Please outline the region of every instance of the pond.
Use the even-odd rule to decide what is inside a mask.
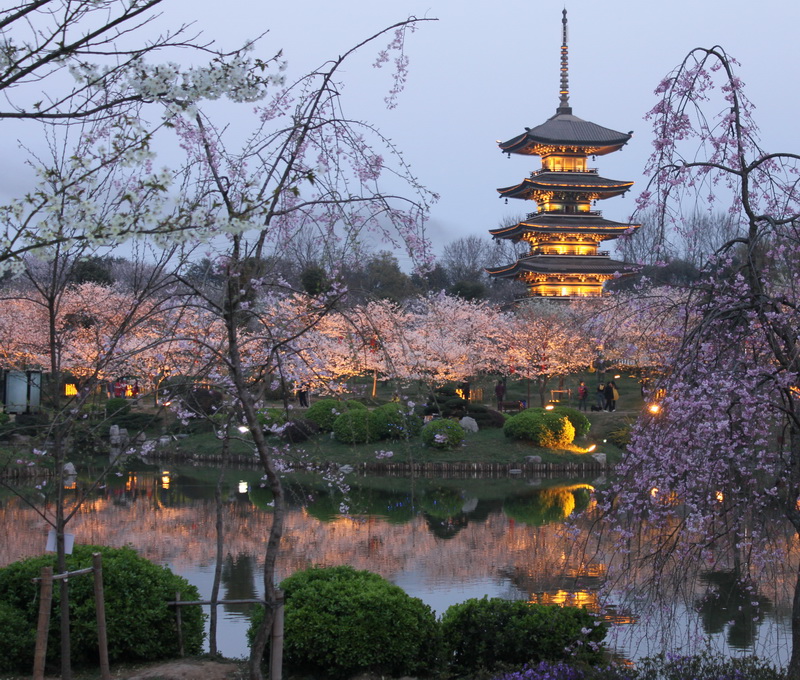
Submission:
[[[287,477],[289,504],[282,554],[278,562],[279,579],[310,565],[348,565],[377,572],[431,606],[439,615],[453,604],[484,595],[598,609],[609,556],[600,549],[588,557],[575,547],[580,540],[562,530],[565,518],[577,510],[591,509],[591,489],[606,483],[604,479],[476,478],[349,477],[350,492],[344,495],[315,478],[297,475]],[[196,585],[204,598],[210,597],[215,563],[215,515],[214,488],[218,473],[213,469],[143,466],[110,479],[106,487],[92,494],[68,527],[79,544],[131,545],[151,561],[166,565]],[[791,598],[786,586],[790,578],[760,583],[757,594],[742,592],[733,576],[732,559],[721,558],[689,584],[677,565],[676,579],[681,585],[664,617],[645,616],[656,603],[640,601],[636,608],[619,600],[604,615],[619,625],[612,641],[621,657],[635,658],[660,651],[663,645],[683,648],[702,639],[730,654],[755,652],[781,663],[787,659]],[[260,486],[259,474],[252,470],[226,471],[223,494],[225,541],[221,599],[245,599],[259,597],[264,544],[271,521],[270,494]],[[0,497],[0,566],[43,551],[48,528],[35,511],[5,491]],[[221,605],[218,647],[225,656],[245,657],[249,605]],[[585,530],[588,521],[578,520],[577,528]]]

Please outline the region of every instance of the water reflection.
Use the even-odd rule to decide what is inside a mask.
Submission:
[[[591,490],[602,480],[353,478],[349,494],[342,494],[313,478],[298,476],[287,479],[288,505],[283,551],[278,563],[279,579],[312,564],[347,564],[379,573],[442,613],[447,607],[470,597],[497,596],[551,604],[570,604],[598,611],[611,557],[601,543],[588,552],[577,548],[576,535],[562,532],[562,521],[576,511],[591,509]],[[214,486],[219,472],[207,468],[139,468],[109,480],[107,487],[92,494],[69,527],[79,542],[117,546],[131,544],[150,560],[168,565],[199,587],[202,597],[210,596],[214,568],[215,518]],[[721,557],[700,579],[687,587],[688,595],[668,624],[670,633],[689,638],[690,623],[733,648],[750,649],[785,620],[789,602],[778,581],[755,591],[740,579],[736,559]],[[232,471],[223,482],[224,553],[221,598],[248,599],[260,596],[264,546],[272,519],[272,495],[261,486],[256,471]],[[12,496],[0,495],[0,565],[43,551],[46,526],[34,511]],[[225,655],[244,655],[247,605],[226,605],[218,645]],[[618,622],[632,623],[653,605],[644,599],[635,612],[627,603],[605,616]],[[86,488],[91,475],[79,476],[71,493],[76,497]],[[625,641],[628,654],[641,653],[638,642]],[[666,633],[663,623],[652,638],[661,643]],[[643,628],[639,640],[651,638],[653,631]],[[687,582],[682,565],[677,565],[677,576]],[[577,524],[584,532],[592,517]],[[632,576],[644,581],[646,572]]]

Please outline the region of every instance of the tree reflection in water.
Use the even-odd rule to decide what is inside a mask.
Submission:
[[[312,564],[344,564],[377,572],[425,601],[441,614],[447,606],[483,594],[600,609],[614,556],[602,542],[588,554],[579,548],[594,519],[590,484],[583,480],[448,479],[352,477],[346,496],[313,480],[300,477],[287,482],[289,503],[286,535],[278,566],[280,579]],[[107,488],[94,494],[73,523],[77,542],[117,546],[131,544],[150,560],[167,565],[200,587],[203,597],[208,595],[209,574],[213,572],[215,470],[171,468],[167,486],[160,469],[136,471],[111,480]],[[720,553],[697,581],[689,582],[687,565],[675,564],[675,581],[683,583],[686,599],[671,601],[682,613],[664,623],[653,639],[660,639],[666,625],[682,630],[693,615],[697,628],[735,649],[749,648],[765,639],[764,630],[784,620],[787,602],[780,578],[751,592],[735,577],[736,560]],[[271,521],[271,498],[254,471],[231,471],[223,491],[225,536],[222,598],[247,599],[260,595],[259,570],[265,540]],[[11,496],[0,496],[0,565],[42,551],[44,528],[36,513]],[[221,622],[219,646],[224,655],[246,654],[245,629],[248,606],[226,606],[227,617]],[[605,611],[610,619],[628,623],[656,608],[656,594],[639,601],[637,609],[613,597],[618,609]],[[576,520],[575,533],[562,530],[565,517],[586,508],[589,515]],[[633,580],[646,580],[646,564],[626,574]],[[635,655],[637,642],[627,641],[624,648]],[[648,532],[635,528],[645,541]],[[638,637],[652,636],[649,628]],[[644,625],[640,620],[630,631]]]

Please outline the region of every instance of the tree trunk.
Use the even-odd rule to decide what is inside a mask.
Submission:
[[[787,669],[786,680],[800,680],[800,563],[798,563],[796,581],[792,604],[791,627],[791,646],[792,650],[790,660]]]

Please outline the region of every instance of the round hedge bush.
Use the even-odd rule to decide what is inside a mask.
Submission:
[[[575,437],[581,437],[587,435],[591,427],[591,424],[587,417],[580,411],[574,408],[566,406],[556,406],[553,410],[554,413],[565,415],[573,426],[575,431]]]
[[[473,675],[480,671],[489,671],[507,665],[520,666],[541,661],[567,660],[598,664],[603,658],[602,642],[607,632],[607,626],[582,608],[538,605],[521,600],[509,600],[485,597],[481,599],[471,599],[447,608],[441,620],[442,636],[452,671],[457,675]]]
[[[365,406],[359,402],[352,401],[344,402],[331,398],[315,401],[304,414],[305,418],[314,422],[318,425],[320,430],[327,432],[333,431],[334,423],[337,417],[343,413],[356,409],[361,410],[365,410]]]
[[[411,409],[403,404],[391,402],[374,409],[373,413],[380,428],[380,437],[397,440],[418,436],[423,426],[422,418]]]
[[[510,438],[531,441],[534,445],[544,448],[562,448],[572,443],[575,436],[575,429],[566,415],[538,408],[530,408],[507,419],[503,429],[505,435]]]
[[[449,450],[457,447],[463,442],[465,435],[465,431],[457,422],[444,419],[436,419],[424,425],[421,431],[421,438],[424,444],[431,447],[443,450]]]
[[[347,444],[360,444],[380,440],[380,424],[371,411],[365,408],[357,408],[343,412],[337,417],[333,425],[333,433],[337,441]]]
[[[305,418],[296,418],[286,422],[281,432],[281,437],[291,443],[300,443],[306,441],[319,432],[319,427],[316,422]]]
[[[72,571],[90,567],[93,553],[98,552],[102,554],[109,661],[113,662],[153,660],[179,657],[175,609],[166,603],[174,601],[176,591],[180,591],[183,600],[200,600],[197,588],[178,575],[141,557],[131,547],[115,548],[82,545],[75,547],[73,554],[67,556],[67,570]],[[35,633],[38,616],[38,583],[32,583],[44,566],[55,566],[55,555],[49,554],[13,563],[0,570],[0,602],[17,613],[6,611],[0,617],[6,621],[23,619],[27,628],[16,627],[17,634]],[[97,661],[97,640],[93,580],[90,575],[70,578],[71,645],[72,659],[76,665],[94,665]],[[186,653],[192,655],[202,652],[204,615],[200,606],[184,606],[181,611],[183,640]],[[48,645],[47,663],[57,667],[59,660],[59,586],[53,590],[53,604]],[[19,670],[29,670],[33,662],[33,644],[23,659],[13,652]],[[6,656],[14,647],[0,644],[0,667],[11,662]]]
[[[284,663],[292,672],[319,677],[345,678],[363,672],[400,677],[406,675],[428,675],[436,667],[440,643],[439,627],[431,608],[373,572],[355,570],[347,565],[327,568],[315,567],[294,574],[283,581],[280,586],[285,596],[285,624]],[[257,608],[249,633],[251,640],[256,626],[263,616],[263,608]]]

